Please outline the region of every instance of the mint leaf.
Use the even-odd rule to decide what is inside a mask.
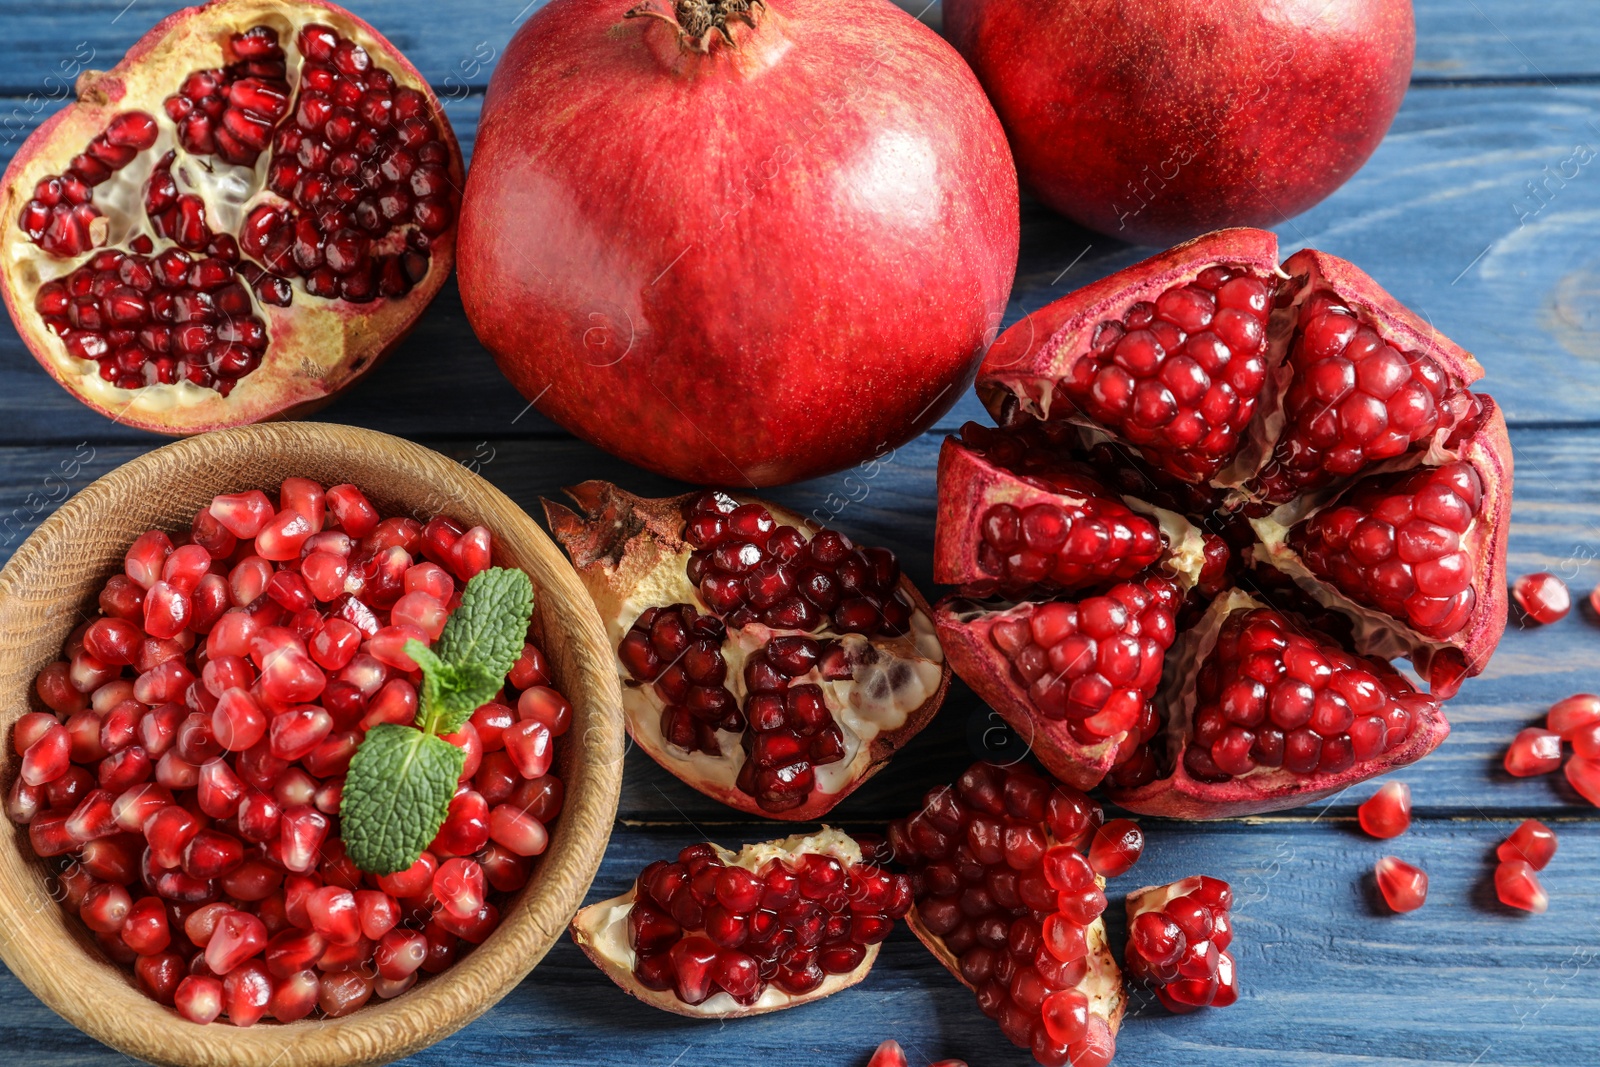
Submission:
[[[419,641],[411,640],[405,647],[405,651],[423,670],[423,682],[419,695],[418,725],[431,733],[448,734],[458,731],[476,709],[491,700],[501,692],[505,682],[505,672],[494,674],[482,664],[471,662],[457,664],[445,662]]]
[[[451,615],[432,649],[439,659],[452,664],[476,663],[482,665],[488,673],[503,680],[521,654],[532,612],[533,592],[530,579],[521,569],[491,568],[473,577],[464,589],[460,606]]]
[[[345,781],[341,805],[342,833],[349,858],[365,872],[385,874],[408,869],[436,836],[444,820],[466,757],[463,750],[427,732],[396,724],[379,724],[368,731],[352,760]]]

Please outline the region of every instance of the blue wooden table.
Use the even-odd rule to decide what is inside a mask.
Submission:
[[[1600,816],[1559,777],[1514,781],[1499,768],[1506,742],[1563,695],[1600,688],[1600,623],[1586,609],[1549,628],[1508,632],[1496,658],[1448,707],[1455,733],[1431,758],[1396,775],[1412,785],[1417,817],[1410,834],[1386,846],[1360,834],[1352,814],[1369,786],[1301,811],[1217,824],[1146,823],[1146,858],[1114,890],[1204,871],[1235,883],[1241,1000],[1228,1010],[1175,1018],[1138,1001],[1119,1038],[1120,1064],[1600,1064]],[[1277,227],[1286,252],[1307,244],[1350,259],[1480,358],[1510,424],[1517,468],[1510,571],[1556,570],[1581,597],[1600,582],[1600,66],[1600,6],[1592,0],[1417,0],[1418,52],[1412,88],[1388,138],[1365,169],[1324,204]],[[860,1067],[877,1041],[894,1036],[921,1062],[957,1055],[980,1067],[1028,1064],[908,932],[898,929],[864,984],[815,1006],[734,1023],[697,1023],[637,1006],[563,941],[516,991],[477,1022],[406,1064],[730,1065],[754,1062]],[[392,361],[318,417],[398,433],[479,465],[485,475],[537,515],[537,499],[583,478],[608,477],[640,492],[676,489],[578,442],[525,407],[472,336],[452,285]],[[79,460],[74,489],[161,442],[93,415],[49,381],[6,322],[0,326],[0,560],[66,496],[55,474],[64,460]],[[62,63],[108,66],[172,5],[164,0],[0,0],[0,166],[65,97]],[[357,0],[349,5],[393,39],[436,87],[468,152],[493,61],[540,0]],[[631,752],[617,827],[590,899],[619,893],[645,863],[706,837],[731,846],[780,834],[703,798]],[[846,532],[893,547],[928,589],[935,459],[941,434],[980,412],[969,396],[930,434],[900,449],[837,522]],[[971,761],[988,712],[958,684],[934,724],[835,814],[845,828],[876,829]],[[1008,322],[1147,253],[1085,232],[1025,202],[1021,259]],[[0,1045],[8,1062],[85,1066],[128,1062],[69,1027],[0,970]],[[1528,916],[1498,906],[1491,883],[1494,845],[1528,815],[1554,826],[1561,850],[1542,877],[1553,901],[1548,915]],[[1371,864],[1389,850],[1427,868],[1433,888],[1422,912],[1395,918],[1375,902]],[[807,513],[841,484],[827,478],[774,491],[774,498]],[[937,28],[937,4],[919,14]]]

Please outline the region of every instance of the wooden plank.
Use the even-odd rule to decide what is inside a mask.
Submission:
[[[1585,826],[1557,823],[1561,849],[1542,877],[1553,904],[1543,917],[1510,912],[1494,902],[1489,855],[1514,822],[1421,821],[1396,843],[1371,842],[1346,822],[1325,820],[1263,826],[1153,826],[1143,862],[1109,888],[1113,943],[1125,939],[1120,897],[1134,887],[1204,872],[1230,880],[1236,891],[1234,952],[1240,977],[1241,999],[1231,1008],[1172,1018],[1140,990],[1119,1041],[1119,1063],[1243,1067],[1277,1067],[1284,1062],[1329,1067],[1356,1062],[1394,1067],[1422,1062],[1573,1065],[1593,1062],[1593,1019],[1598,1003],[1592,970],[1600,840]],[[689,1020],[643,1007],[618,990],[565,938],[505,1000],[461,1033],[407,1060],[409,1066],[542,1064],[548,1067],[657,1064],[740,1067],[757,1061],[863,1067],[876,1042],[892,1036],[911,1051],[915,1067],[956,1055],[977,1067],[1031,1067],[1031,1056],[1009,1045],[964,990],[902,926],[891,935],[871,975],[856,988],[804,1008],[725,1023]],[[28,1062],[43,1067],[108,1067],[128,1061],[72,1029],[0,971],[0,1041],[30,1050]],[[625,889],[642,866],[706,835],[689,828],[622,828],[615,834],[589,900],[601,900]],[[1429,901],[1419,913],[1392,917],[1374,900],[1370,865],[1389,850],[1425,867],[1431,880]],[[711,827],[709,838],[731,846],[780,833],[770,824]]]
[[[1565,79],[1599,74],[1600,27],[1585,0],[1553,0],[1530,7],[1513,0],[1418,0],[1415,80],[1492,78]],[[76,0],[65,19],[62,6],[3,0],[0,16],[7,28],[8,61],[0,78],[0,96],[36,94],[46,100],[63,98],[74,70],[87,66],[107,69],[166,11],[182,6],[176,3],[127,5],[124,0]],[[351,0],[346,6],[381,30],[443,94],[459,98],[484,87],[507,40],[545,0],[466,0],[450,5],[448,17],[439,17],[439,7],[424,0]],[[897,0],[900,6],[937,29],[942,23],[941,5],[920,0]]]
[[[1440,751],[1399,775],[1412,785],[1418,811],[1455,816],[1516,812],[1587,813],[1560,775],[1521,781],[1506,776],[1498,764],[1513,733],[1542,715],[1551,702],[1577,691],[1600,691],[1600,636],[1587,612],[1577,611],[1553,627],[1509,631],[1485,674],[1469,682],[1447,708],[1456,730]],[[1591,477],[1600,456],[1600,430],[1517,430],[1513,435],[1519,474],[1510,551],[1511,574],[1547,568],[1567,575],[1579,599],[1600,580],[1595,548],[1600,545],[1600,488]],[[897,452],[876,477],[865,482],[837,476],[772,491],[771,497],[803,513],[817,513],[855,537],[893,547],[920,586],[930,589],[936,435],[928,435]],[[952,779],[981,752],[997,721],[969,690],[957,684],[937,718],[891,765],[838,808],[840,819],[883,819],[909,809],[930,785]],[[644,494],[678,491],[670,482],[640,473],[590,447],[565,439],[547,441],[454,439],[432,442],[449,456],[478,461],[484,474],[533,514],[540,515],[539,498],[559,497],[560,487],[590,477],[608,478]],[[0,552],[7,556],[34,522],[64,498],[60,464],[73,460],[72,446],[8,449],[4,474],[0,476]],[[647,821],[728,821],[734,813],[688,788],[641,754],[631,753],[625,779],[622,817]],[[135,447],[97,445],[84,461],[74,489],[135,454]],[[1363,786],[1331,802],[1332,812],[1347,813],[1369,793]]]

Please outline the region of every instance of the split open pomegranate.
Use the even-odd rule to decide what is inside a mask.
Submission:
[[[454,135],[426,81],[390,43],[363,21],[330,3],[215,0],[174,14],[152,29],[110,72],[85,72],[77,84],[78,99],[41,126],[15,154],[0,191],[0,287],[19,332],[40,364],[81,401],[122,423],[180,435],[299,413],[321,404],[377,364],[406,334],[450,274],[463,165]]]
[[[860,844],[842,832],[824,827],[819,833],[748,846],[735,853],[707,843],[688,846],[671,862],[650,863],[624,895],[583,908],[570,924],[573,940],[621,988],[653,1006],[692,1017],[731,1017],[767,1013],[825,997],[862,981],[876,960],[881,943],[912,905],[910,880],[873,863]]]
[[[1232,940],[1230,912],[1233,894],[1227,882],[1206,876],[1192,876],[1164,886],[1144,888],[1129,895],[1126,902],[1129,936],[1125,957],[1129,975],[1150,985],[1167,1010],[1182,1014],[1204,1007],[1226,1007],[1237,1000],[1237,982],[1234,959],[1227,950]]]
[[[931,789],[919,811],[890,825],[887,841],[896,859],[910,869],[915,905],[906,920],[916,934],[956,978],[975,991],[980,1007],[1013,1043],[1030,1051],[1045,1067],[1103,1067],[1111,1061],[1125,1004],[1121,973],[1110,951],[1101,915],[1106,907],[1104,881],[1081,853],[1103,822],[1101,807],[1077,790],[1050,781],[1024,764],[1005,767],[979,762],[966,770],[955,785]]]
[[[1505,627],[1511,455],[1503,419],[1492,399],[1467,388],[1483,373],[1476,362],[1345,261],[1306,249],[1279,267],[1274,235],[1240,228],[1206,235],[1081,289],[1012,326],[987,354],[976,387],[1000,427],[967,426],[941,452],[934,578],[960,588],[935,614],[952,667],[1018,730],[1053,774],[1082,789],[1107,780],[1118,803],[1142,813],[1206,819],[1295,806],[1422,757],[1449,732],[1439,704],[1484,667]],[[1423,693],[1389,663],[1403,656],[1429,684]]]
[[[874,773],[930,719],[943,699],[949,675],[927,605],[887,549],[855,546],[848,538],[764,501],[715,491],[664,499],[641,499],[607,482],[591,481],[567,490],[579,510],[544,501],[549,526],[570,555],[617,648],[627,726],[634,740],[661,765],[700,792],[748,813],[793,820],[817,819]]]
[[[182,532],[149,531],[137,538],[99,596],[100,614],[73,631],[60,658],[37,675],[38,709],[20,716],[11,739],[21,765],[6,797],[7,814],[60,881],[62,906],[82,918],[107,958],[132,970],[139,989],[194,1023],[225,1017],[234,1025],[348,1015],[373,998],[390,999],[468,954],[497,927],[507,896],[526,885],[563,804],[563,784],[550,770],[559,738],[571,727],[572,707],[552,685],[544,652],[527,642],[499,694],[444,740],[465,750],[462,770],[439,833],[409,868],[379,875],[358,868],[346,848],[341,811],[348,768],[367,731],[381,724],[415,725],[422,677],[404,644],[437,640],[470,578],[489,566],[493,538],[483,526],[465,530],[448,518],[383,517],[358,487],[289,478],[274,499],[257,490],[219,496]]]

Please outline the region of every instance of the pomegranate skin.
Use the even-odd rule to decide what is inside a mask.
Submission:
[[[882,454],[930,426],[969,384],[1008,300],[1020,237],[1016,176],[1000,125],[970,70],[938,36],[884,0],[775,0],[729,28],[738,47],[714,39],[704,54],[680,46],[675,28],[656,19],[624,20],[625,0],[555,0],[518,30],[489,85],[463,206],[458,259],[462,296],[471,324],[509,379],[547,415],[579,436],[636,464],[685,481],[762,486],[815,476]]]
[[[1254,0],[1160,0],[1151,4],[1106,0],[946,0],[944,32],[978,74],[1008,133],[1022,180],[1048,205],[1082,225],[1133,243],[1164,244],[1222,226],[1275,224],[1318,203],[1345,182],[1371,155],[1394,118],[1410,78],[1414,48],[1414,19],[1410,0],[1295,0],[1267,5]]]

